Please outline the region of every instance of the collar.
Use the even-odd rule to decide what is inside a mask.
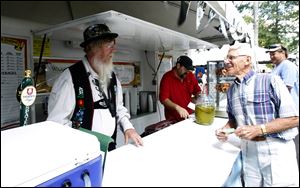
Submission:
[[[89,74],[90,75],[94,78],[98,78],[97,79],[99,78],[97,73],[93,70],[88,61],[87,57],[85,56],[82,60],[83,63],[86,69]]]
[[[255,72],[252,70],[250,70],[242,79],[241,81],[240,79],[236,77],[237,78],[233,81],[237,84],[239,84],[243,82],[246,84],[248,84],[252,77],[254,76]]]

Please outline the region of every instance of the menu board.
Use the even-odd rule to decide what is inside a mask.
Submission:
[[[7,125],[12,124],[19,121],[19,103],[16,98],[16,91],[19,84],[24,76],[24,71],[27,66],[27,39],[18,38],[12,37],[1,36],[1,128]]]

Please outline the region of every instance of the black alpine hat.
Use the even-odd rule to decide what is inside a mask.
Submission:
[[[103,24],[97,24],[90,26],[87,28],[85,30],[83,34],[84,40],[85,41],[81,43],[80,46],[84,48],[87,44],[93,41],[105,38],[114,38],[118,37],[118,34],[116,33],[112,33],[107,25]]]

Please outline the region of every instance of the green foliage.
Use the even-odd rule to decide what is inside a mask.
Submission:
[[[247,24],[255,22],[254,21],[253,17],[251,16],[246,15],[244,16],[243,17],[243,18],[246,23]]]
[[[249,2],[248,2],[244,4],[241,4],[236,7],[239,12],[242,12],[248,10],[252,10],[253,9],[253,5]]]
[[[271,44],[277,43],[281,43],[287,47],[290,52],[297,52],[299,44],[299,1],[260,1],[258,13],[259,23],[258,22],[259,27],[258,42],[260,47],[266,47]],[[254,23],[253,14],[253,7],[252,3],[247,3],[239,6],[236,8],[241,12],[246,11],[252,13],[252,14],[244,16],[245,23]]]

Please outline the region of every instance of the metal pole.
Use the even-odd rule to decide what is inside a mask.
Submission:
[[[259,28],[258,23],[258,14],[259,2],[257,1],[253,1],[253,5],[254,9],[253,7],[254,22],[253,26],[254,32],[254,44],[255,46],[259,46],[258,41],[258,26]]]

